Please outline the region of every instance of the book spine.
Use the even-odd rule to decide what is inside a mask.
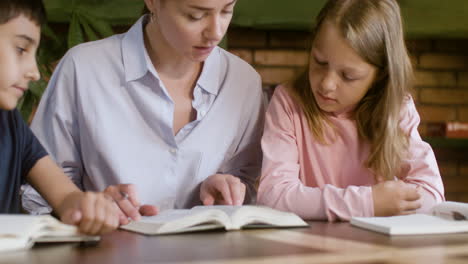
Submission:
[[[464,122],[448,122],[446,126],[446,137],[449,138],[468,138],[468,123]]]
[[[427,123],[426,128],[426,135],[432,137],[458,138],[468,138],[468,122],[447,122],[443,123]]]

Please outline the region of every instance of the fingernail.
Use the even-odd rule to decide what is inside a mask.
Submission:
[[[137,215],[133,217],[134,222],[135,221],[139,221],[141,218],[141,216],[139,215]]]

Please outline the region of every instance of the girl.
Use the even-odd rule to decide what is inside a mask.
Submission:
[[[150,13],[144,16],[126,33],[75,47],[67,53],[56,70],[42,99],[32,125],[33,130],[69,176],[85,190],[106,190],[118,203],[123,213],[137,220],[141,214],[156,214],[155,207],[140,207],[140,202],[163,208],[189,208],[197,204],[211,204],[216,203],[236,205],[251,201],[255,194],[254,183],[261,170],[261,149],[260,144],[264,115],[260,77],[248,64],[217,46],[228,28],[236,1],[232,0],[144,0]],[[25,206],[34,211],[41,200],[29,189],[25,197]]]
[[[420,120],[410,93],[412,69],[404,42],[399,7],[395,0],[329,0],[318,16],[312,44],[308,74],[303,76],[292,84],[277,87],[268,110],[262,144],[264,160],[258,194],[258,203],[294,212],[306,219],[348,220],[354,216],[386,216],[412,213],[427,210],[433,205],[444,200],[442,182],[433,152],[429,145],[422,141],[417,129]]]

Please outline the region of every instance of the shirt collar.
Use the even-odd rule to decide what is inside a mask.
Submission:
[[[199,78],[196,84],[206,91],[212,94],[217,95],[220,87],[221,86],[220,81],[220,75],[221,69],[224,69],[226,65],[222,65],[221,54],[221,50],[219,47],[215,47],[210,54],[206,60],[205,60],[203,68]]]
[[[123,62],[125,70],[125,78],[127,82],[130,81],[136,80],[144,76],[148,71],[148,67],[146,57],[146,50],[144,42],[143,31],[144,26],[145,22],[145,15],[136,22],[124,36],[122,40],[122,50]]]

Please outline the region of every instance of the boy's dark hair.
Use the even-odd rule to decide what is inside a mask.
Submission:
[[[0,0],[0,24],[4,24],[13,19],[21,15],[25,15],[25,16],[39,25],[45,24],[46,19],[46,15],[42,0]]]

